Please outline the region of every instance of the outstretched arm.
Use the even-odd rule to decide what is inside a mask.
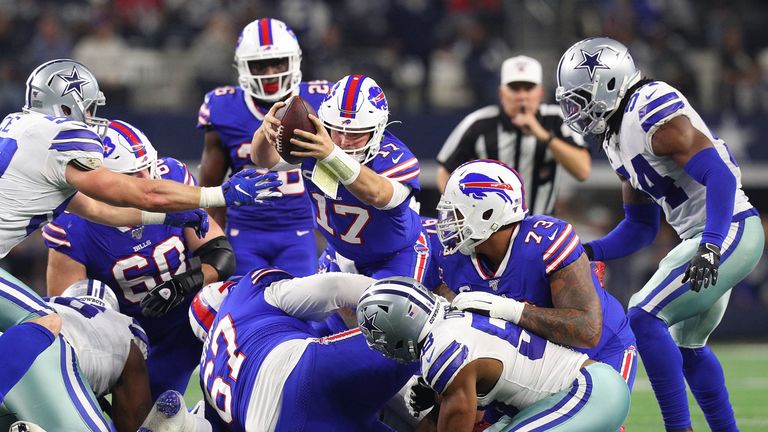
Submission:
[[[282,280],[271,285],[267,288],[264,295],[267,302],[293,316],[306,320],[322,320],[336,310],[342,307],[355,308],[362,293],[375,281],[375,280],[363,275],[345,273],[323,273],[300,278]]]
[[[642,192],[635,190],[627,180],[622,179],[622,192],[624,204],[625,218],[609,233],[600,239],[583,244],[585,251],[589,259],[593,261],[604,261],[616,259],[629,255],[651,244],[656,237],[660,226],[660,208],[652,199]]]

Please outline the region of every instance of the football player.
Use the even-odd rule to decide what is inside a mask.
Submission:
[[[720,322],[728,302],[731,288],[751,272],[762,255],[764,240],[763,229],[758,215],[741,188],[739,167],[725,143],[713,134],[687,100],[678,90],[663,82],[643,78],[626,47],[611,38],[590,38],[576,43],[563,54],[558,67],[556,96],[569,126],[585,136],[592,135],[600,141],[611,165],[622,181],[625,219],[605,237],[583,245],[591,259],[608,260],[626,256],[652,243],[659,229],[659,206],[682,240],[661,262],[657,271],[641,290],[630,299],[628,315],[638,343],[638,348],[660,407],[667,430],[692,430],[685,385],[686,381],[713,431],[736,431],[737,427],[720,363],[706,344],[709,336]]]
[[[434,252],[434,259],[438,264],[441,279],[458,294],[453,301],[454,307],[483,313],[506,320],[551,341],[577,350],[616,369],[632,388],[636,371],[637,360],[634,337],[622,305],[604,289],[594,273],[571,224],[553,217],[542,215],[528,215],[522,181],[515,169],[495,160],[479,160],[466,163],[452,173],[439,203],[436,229],[442,253]]]
[[[251,204],[276,195],[271,189],[281,183],[272,176],[259,176],[253,171],[242,172],[220,187],[201,188],[184,185],[174,182],[135,178],[114,173],[102,167],[103,147],[100,136],[91,127],[101,131],[107,123],[95,116],[97,106],[105,104],[94,75],[82,64],[66,59],[58,59],[41,64],[30,75],[26,83],[26,102],[21,112],[11,113],[0,122],[0,248],[0,259],[26,237],[66,209],[95,221],[116,226],[159,224],[194,227],[201,235],[207,230],[207,215],[199,207]],[[52,310],[41,298],[22,282],[0,268],[0,332],[16,324],[49,314]],[[78,396],[79,406],[57,411],[57,417],[48,425],[40,425],[51,430],[109,430],[98,410],[94,397],[89,388],[78,385],[71,394]],[[58,342],[46,351],[56,351],[54,362],[67,355]],[[80,377],[74,369],[72,377]]]
[[[167,389],[185,390],[192,372],[197,365],[202,347],[187,324],[187,309],[194,294],[206,284],[228,278],[235,270],[235,256],[227,239],[216,222],[211,220],[209,231],[200,239],[192,229],[159,225],[141,225],[113,227],[91,222],[77,215],[65,212],[43,228],[43,237],[49,249],[47,279],[49,296],[60,295],[63,289],[77,280],[89,278],[101,280],[116,288],[121,312],[138,320],[149,338],[149,356],[147,361],[153,399]],[[121,121],[111,121],[104,139],[105,154],[103,164],[108,170],[139,178],[158,178],[195,186],[195,180],[184,163],[172,158],[158,158],[157,152],[147,137],[136,127]]]
[[[472,432],[478,408],[493,408],[509,415],[490,429],[498,431],[538,430],[580,432],[617,431],[629,412],[630,394],[626,384],[616,371],[606,364],[593,361],[586,355],[555,344],[513,323],[470,312],[452,309],[446,300],[433,294],[414,279],[393,277],[376,282],[362,296],[357,307],[358,323],[370,347],[390,358],[403,362],[419,361],[421,374],[430,387],[441,395],[441,401],[422,422],[435,422],[438,431]]]
[[[232,175],[253,166],[250,157],[250,144],[253,134],[261,125],[269,109],[275,102],[284,100],[293,95],[299,95],[317,109],[330,88],[327,81],[321,80],[302,82],[301,63],[301,50],[295,35],[286,24],[276,19],[265,18],[253,21],[244,28],[238,39],[235,51],[235,62],[239,76],[239,87],[230,86],[217,88],[207,93],[199,112],[197,127],[205,129],[205,141],[199,176],[201,185],[210,186],[221,184],[228,170]],[[238,257],[236,274],[241,275],[253,268],[272,266],[282,268],[297,276],[313,275],[317,270],[317,248],[314,233],[314,217],[300,169],[278,172],[283,184],[277,189],[284,195],[268,207],[259,206],[223,209],[208,209],[212,216],[225,230]]]
[[[190,310],[192,322],[206,338],[200,366],[200,374],[206,402],[206,417],[213,425],[215,431],[368,431],[391,431],[378,420],[378,413],[416,371],[416,363],[402,364],[384,357],[368,348],[353,318],[352,329],[329,336],[317,333],[309,321],[320,321],[340,307],[354,308],[361,294],[374,281],[366,276],[341,273],[326,273],[296,279],[280,269],[268,268],[251,271],[237,283],[212,284],[199,293]]]
[[[329,244],[323,255],[331,258],[321,262],[321,271],[338,270],[363,274],[377,279],[395,275],[406,275],[422,280],[429,256],[429,246],[417,212],[410,207],[413,196],[420,188],[418,180],[421,165],[406,145],[385,129],[388,123],[389,114],[386,96],[374,80],[364,75],[349,75],[336,82],[318,110],[318,117],[309,115],[318,133],[296,130],[292,143],[305,150],[292,152],[294,156],[305,157],[300,166],[312,199],[319,229]],[[281,128],[280,121],[273,115],[283,103],[276,103],[253,138],[251,157],[256,165],[276,170],[294,169],[300,167],[285,162],[274,146]]]

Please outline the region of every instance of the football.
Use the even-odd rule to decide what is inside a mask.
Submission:
[[[282,131],[276,144],[276,148],[281,157],[287,162],[293,164],[297,164],[301,162],[303,158],[291,155],[291,151],[300,151],[304,149],[289,142],[294,136],[293,132],[296,128],[313,133],[317,133],[314,125],[308,117],[309,114],[317,115],[314,109],[305,99],[297,95],[291,97],[286,101],[286,105],[277,110],[275,117],[281,121]]]

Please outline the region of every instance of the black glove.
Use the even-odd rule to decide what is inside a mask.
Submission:
[[[718,270],[720,263],[720,247],[710,243],[706,243],[700,245],[696,253],[691,260],[682,280],[683,284],[690,280],[690,289],[694,291],[698,292],[703,288],[707,288],[710,284],[714,286],[717,282]]]
[[[413,376],[407,384],[409,386],[405,396],[405,401],[410,414],[416,418],[418,418],[421,412],[431,408],[436,404],[436,392],[431,388],[423,377],[419,376]]]
[[[588,243],[583,243],[582,246],[589,261],[594,261],[594,254],[592,246]]]
[[[204,281],[204,277],[203,273],[199,268],[176,276],[169,280],[161,283],[152,288],[141,301],[142,315],[149,317],[160,317],[165,315],[174,307],[183,302],[186,295],[197,291],[203,286]]]

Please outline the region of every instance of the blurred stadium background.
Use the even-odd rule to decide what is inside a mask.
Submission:
[[[438,196],[434,186],[435,156],[445,138],[462,117],[477,107],[496,102],[500,62],[511,55],[524,54],[540,59],[545,69],[545,84],[550,103],[554,98],[554,69],[561,52],[580,38],[593,35],[609,35],[627,44],[644,75],[663,80],[682,90],[741,162],[744,188],[759,211],[768,207],[768,147],[761,142],[768,133],[768,42],[768,9],[758,0],[376,0],[0,0],[0,110],[6,114],[22,107],[24,80],[36,65],[52,58],[69,57],[85,63],[98,77],[108,104],[98,115],[129,121],[144,130],[160,153],[187,161],[195,170],[202,149],[203,133],[195,127],[197,110],[205,92],[216,86],[237,83],[232,61],[235,40],[241,28],[254,19],[267,16],[285,20],[297,34],[302,48],[304,80],[325,79],[332,81],[353,72],[372,76],[386,91],[393,119],[403,122],[391,128],[422,160],[422,214],[433,215]],[[713,338],[723,356],[737,414],[748,416],[743,430],[768,430],[768,418],[763,407],[768,383],[768,349],[764,344],[768,338],[768,260],[764,259],[748,279],[734,289],[728,312]],[[600,151],[595,148],[592,176],[582,184],[566,178],[556,215],[574,222],[584,241],[602,235],[622,217],[619,184]],[[665,226],[654,245],[628,259],[608,264],[607,287],[624,303],[647,280],[661,258],[678,241],[672,230]],[[36,234],[0,263],[36,289],[44,291],[46,250]],[[631,416],[633,430],[660,430],[661,424],[647,381],[640,381]]]

